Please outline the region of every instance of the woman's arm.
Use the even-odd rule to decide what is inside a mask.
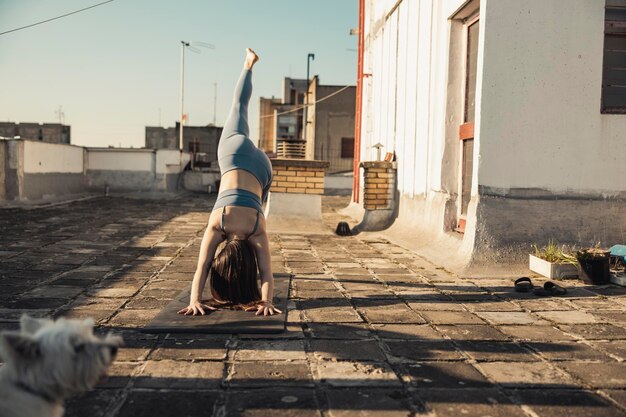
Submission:
[[[251,239],[251,242],[254,246],[257,258],[257,263],[261,279],[261,291],[262,299],[260,304],[256,307],[257,311],[256,315],[270,315],[283,312],[273,306],[274,281],[271,266],[271,258],[269,240],[263,224],[260,228],[260,232]]]
[[[204,315],[204,309],[215,310],[215,308],[202,304],[201,299],[206,282],[210,265],[213,259],[218,245],[223,239],[223,234],[209,223],[205,231],[199,252],[198,263],[191,287],[190,303],[188,307],[182,309],[177,313],[187,315],[191,314],[195,315],[200,314]]]

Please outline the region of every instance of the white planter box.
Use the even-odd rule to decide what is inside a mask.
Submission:
[[[534,272],[538,273],[550,279],[571,278],[577,278],[579,275],[577,265],[569,264],[561,264],[548,262],[531,254],[529,257],[529,269]]]

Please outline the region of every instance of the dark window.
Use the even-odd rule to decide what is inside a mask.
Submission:
[[[605,19],[604,46],[603,74],[602,89],[602,112],[607,113],[626,113],[626,0],[606,0]]]
[[[341,158],[354,158],[354,138],[349,138],[343,137],[341,140]]]
[[[197,140],[195,140],[193,141],[188,143],[188,148],[189,152],[194,153],[200,152],[199,151],[199,144]]]

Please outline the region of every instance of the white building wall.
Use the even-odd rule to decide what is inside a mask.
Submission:
[[[506,194],[511,189],[538,189],[557,194],[616,195],[626,192],[626,138],[626,115],[600,114],[603,53],[604,1],[576,0],[488,0],[483,7],[486,15],[482,101],[482,119],[480,129],[480,159],[478,167],[478,184],[491,192]]]
[[[59,144],[47,143],[29,140],[23,140],[24,152],[24,173],[32,174],[49,173],[83,173],[83,148],[81,147],[64,144]]]
[[[626,231],[626,139],[626,115],[602,115],[600,109],[603,52],[604,0],[481,0],[478,50],[473,183],[465,235],[452,232],[459,215],[460,142],[457,135],[462,113],[463,56],[459,21],[451,18],[469,2],[462,0],[413,0],[389,1],[365,0],[363,104],[361,148],[361,161],[376,159],[372,145],[381,141],[385,152],[395,151],[398,163],[399,217],[388,233],[427,251],[459,254],[458,264],[509,262],[524,258],[530,244],[554,239],[582,244],[597,240],[607,245],[623,242]]]
[[[151,149],[134,149],[100,148],[88,148],[88,170],[133,171],[153,171],[155,150]],[[177,149],[175,152],[180,153]]]

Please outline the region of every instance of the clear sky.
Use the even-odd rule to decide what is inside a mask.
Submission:
[[[258,97],[282,96],[282,77],[306,78],[307,52],[315,53],[315,60],[311,62],[311,76],[318,74],[322,84],[345,85],[356,83],[356,36],[349,36],[349,30],[358,26],[358,0],[116,0],[110,3],[48,23],[0,36],[0,121],[27,122],[59,122],[56,112],[61,104],[65,116],[65,124],[71,125],[72,143],[85,146],[144,146],[145,126],[172,126],[179,117],[180,40],[213,43],[216,49],[202,49],[201,54],[185,53],[185,112],[189,113],[189,125],[205,125],[213,121],[214,83],[217,83],[216,122],[222,125],[231,101],[231,93],[243,61],[245,47],[250,46],[262,57],[254,72],[254,89],[250,111],[251,136],[258,134]],[[103,0],[0,0],[0,32],[37,22],[98,3]]]

